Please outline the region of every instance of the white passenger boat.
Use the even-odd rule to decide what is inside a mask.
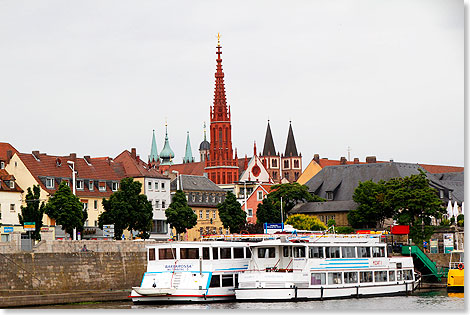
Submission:
[[[234,289],[238,282],[238,272],[247,269],[251,253],[248,246],[248,242],[234,241],[204,241],[200,242],[170,242],[147,246],[147,270],[143,277],[140,287],[134,287],[129,297],[137,304],[142,303],[175,302],[200,302],[230,300],[235,298]]]
[[[415,288],[418,282],[415,278],[412,257],[388,257],[386,244],[380,242],[380,235],[333,235],[312,235],[301,238],[284,238],[251,244],[252,257],[247,270],[239,274],[238,286],[235,290],[237,300],[265,301],[270,300],[301,300],[405,294]]]

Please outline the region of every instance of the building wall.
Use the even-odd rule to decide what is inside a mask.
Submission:
[[[170,198],[170,179],[152,178],[139,178],[135,180],[143,181],[143,193],[147,196],[148,200],[152,203],[153,211],[153,221],[166,221],[165,210],[168,208],[171,201]],[[166,233],[151,233],[151,238],[166,239],[170,238],[170,230],[169,226],[166,222]],[[164,188],[162,188],[162,183],[164,184]],[[154,188],[156,184],[158,188]]]
[[[350,226],[347,218],[347,214],[348,212],[317,212],[313,215],[311,214],[307,214],[310,215],[315,216],[326,225],[329,219],[334,219],[336,223],[336,226]]]
[[[305,184],[319,172],[320,172],[322,168],[321,167],[317,162],[312,159],[312,160],[303,172],[297,181],[299,184],[303,185]]]
[[[197,241],[201,239],[201,227],[203,230],[203,234],[225,234],[229,232],[224,228],[219,216],[217,208],[209,207],[191,207],[197,216],[197,222],[196,226],[188,230],[185,236],[185,240],[192,241]],[[207,211],[209,211],[209,218],[207,218]],[[201,211],[202,213],[202,219],[201,216]],[[215,228],[215,233],[213,232]]]
[[[10,225],[19,224],[18,214],[21,213],[22,198],[22,194],[18,192],[6,192],[0,191],[0,207],[1,219],[2,225]],[[11,211],[10,205],[14,205],[14,211]]]

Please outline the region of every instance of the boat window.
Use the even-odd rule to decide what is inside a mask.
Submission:
[[[159,251],[159,260],[176,259],[176,249],[174,248],[160,248]]]
[[[402,280],[413,280],[412,270],[403,270],[403,277],[404,279]]]
[[[389,281],[395,281],[395,271],[389,271]]]
[[[223,259],[229,259],[233,258],[231,256],[231,248],[220,248],[220,258]]]
[[[248,246],[247,248],[246,246],[245,251],[246,258],[251,258],[251,250]]]
[[[326,253],[326,258],[340,258],[340,247],[325,247]]]
[[[292,247],[288,246],[283,246],[283,257],[291,257],[292,255]]]
[[[372,282],[372,271],[362,271],[364,272],[360,272],[360,281],[361,283]]]
[[[341,284],[342,282],[342,273],[340,272],[329,272],[328,275],[328,284]]]
[[[377,282],[386,282],[387,280],[387,271],[374,271],[374,281]]]
[[[148,252],[149,254],[149,261],[151,260],[155,260],[155,248],[150,248]]]
[[[355,247],[342,247],[342,257],[345,258],[356,258],[356,252]]]
[[[180,248],[180,259],[198,259],[199,257],[199,249],[197,248]]]
[[[344,282],[347,283],[357,283],[358,281],[358,276],[357,272],[344,272]]]
[[[220,287],[220,275],[212,275],[209,287]]]
[[[258,258],[275,258],[275,248],[273,247],[260,247],[262,248],[258,248]]]
[[[294,257],[297,258],[302,257],[306,257],[306,250],[305,246],[297,246],[293,248],[294,252]]]
[[[402,270],[398,270],[397,273],[397,281],[402,281],[403,279],[403,272]]]
[[[385,257],[385,247],[372,247],[372,257]]]
[[[357,250],[358,258],[364,258],[371,257],[370,252],[370,247],[357,247]]]
[[[312,273],[311,276],[311,285],[325,285],[326,283],[326,273]]]
[[[218,259],[218,249],[219,248],[215,247],[213,249],[213,258],[214,260]]]
[[[323,247],[309,247],[309,258],[324,258],[324,256]]]
[[[234,252],[234,258],[244,258],[243,247],[235,247],[233,248]]]
[[[210,252],[210,248],[208,247],[204,247],[202,248],[203,250],[203,259],[205,260],[209,260],[210,258],[209,254]]]
[[[222,275],[222,287],[233,287],[233,274],[228,274],[230,275]]]

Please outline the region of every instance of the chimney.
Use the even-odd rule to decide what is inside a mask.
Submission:
[[[347,161],[345,157],[341,157],[340,160],[340,165],[346,165],[347,163],[346,164]]]
[[[6,155],[7,153],[6,159],[6,163],[8,164],[13,154],[11,150],[7,150]]]
[[[359,158],[354,158],[354,164],[361,164],[359,162]]]
[[[131,157],[134,159],[136,159],[136,148],[131,148]]]
[[[318,165],[320,162],[319,159],[320,161],[319,154],[314,154],[314,157],[313,159]]]
[[[40,155],[39,151],[32,151],[32,155],[36,158],[35,159],[39,161],[40,159],[39,153]]]
[[[91,160],[90,156],[84,156],[84,160],[85,160],[87,164],[91,165],[92,163],[91,164]]]
[[[376,157],[374,156],[368,156],[370,157],[366,157],[366,163],[376,163]]]
[[[76,158],[76,153],[70,153],[69,157],[71,158],[69,159],[75,160]]]

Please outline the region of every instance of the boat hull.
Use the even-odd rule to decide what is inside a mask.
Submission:
[[[201,303],[212,302],[231,301],[235,300],[235,295],[234,293],[223,295],[225,294],[217,295],[206,295],[199,292],[178,292],[178,294],[156,295],[153,296],[149,295],[140,295],[133,289],[129,296],[135,304],[149,304],[182,303]]]

